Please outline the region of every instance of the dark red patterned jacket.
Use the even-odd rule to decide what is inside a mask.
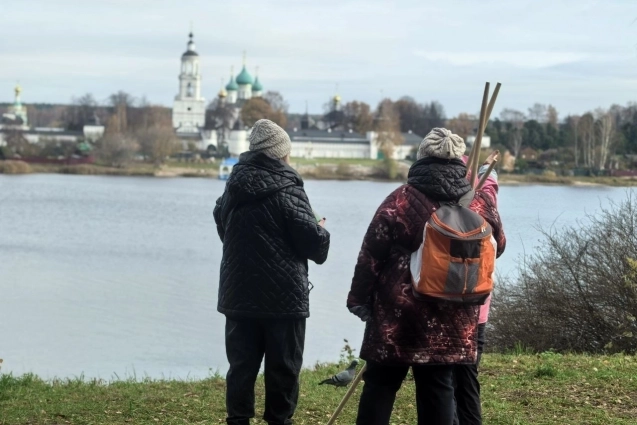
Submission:
[[[348,308],[359,306],[369,306],[372,311],[371,318],[367,323],[360,358],[380,363],[402,365],[476,363],[476,337],[479,307],[437,302],[427,302],[416,300],[413,294],[409,266],[411,253],[417,250],[422,241],[424,227],[430,216],[439,206],[438,201],[457,200],[471,189],[465,176],[466,168],[461,160],[442,160],[435,158],[425,158],[416,162],[410,169],[408,183],[398,188],[388,196],[378,209],[366,233],[358,259],[347,303]],[[505,239],[500,218],[492,197],[477,191],[470,208],[479,213],[491,224],[498,247],[498,257],[504,251]]]

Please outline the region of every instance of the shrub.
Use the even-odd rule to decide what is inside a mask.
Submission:
[[[340,162],[337,166],[336,170],[336,174],[340,177],[346,177],[351,176],[352,172],[351,167],[348,163],[344,162]]]
[[[514,284],[500,285],[495,293],[490,323],[490,341],[493,347],[500,350],[511,350],[523,346],[539,351],[553,350],[596,353],[605,352],[637,353],[637,201],[630,191],[627,198],[619,203],[612,202],[597,215],[590,215],[577,225],[558,230],[542,230],[544,241],[535,253],[525,259],[525,267]]]
[[[393,180],[397,178],[398,172],[398,165],[396,161],[392,158],[387,157],[383,160],[384,164],[384,167],[387,174],[387,178],[391,180]]]
[[[29,164],[23,161],[7,160],[3,161],[0,161],[0,174],[28,174],[32,172],[32,169]]]

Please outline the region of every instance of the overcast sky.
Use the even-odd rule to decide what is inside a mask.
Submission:
[[[637,100],[637,0],[511,0],[367,1],[331,0],[116,0],[106,1],[38,0],[0,1],[0,102],[11,101],[16,80],[23,86],[23,102],[68,103],[72,97],[91,92],[101,102],[113,91],[122,90],[169,107],[177,91],[180,54],[185,50],[190,22],[194,25],[195,42],[203,64],[203,95],[210,101],[228,79],[231,64],[240,69],[242,50],[247,50],[249,71],[258,65],[265,90],[279,90],[290,105],[290,112],[302,112],[307,101],[311,112],[322,112],[323,105],[337,88],[344,101],[363,100],[375,106],[382,96],[394,98],[409,95],[421,102],[436,100],[443,104],[449,118],[460,112],[478,113],[484,81],[504,83],[495,111],[508,106],[525,111],[535,102],[555,105],[562,116]]]

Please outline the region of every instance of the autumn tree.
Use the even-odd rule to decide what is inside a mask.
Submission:
[[[374,123],[374,118],[371,112],[371,108],[367,103],[355,101],[351,101],[344,105],[343,110],[346,125],[354,131],[361,134],[364,134],[373,129]]]
[[[581,143],[582,158],[584,166],[588,168],[593,168],[595,163],[595,117],[590,113],[585,113],[579,121],[578,132]]]
[[[391,99],[384,99],[379,104],[377,108],[376,113],[374,129],[377,134],[377,138],[376,142],[380,151],[387,158],[393,157],[395,147],[403,143],[403,138],[400,129],[400,123],[398,114]]]
[[[252,98],[245,103],[241,110],[241,118],[244,124],[250,127],[260,119],[268,119],[276,123],[283,128],[287,125],[287,118],[284,111],[280,110],[274,110],[270,104],[263,98]]]
[[[467,136],[472,135],[476,126],[477,120],[475,117],[471,117],[468,113],[460,113],[457,117],[447,120],[446,124],[445,124],[448,129],[461,137],[466,139]]]
[[[552,126],[553,128],[557,129],[558,127],[558,114],[557,110],[554,106],[550,105],[548,105],[546,115],[548,124]]]

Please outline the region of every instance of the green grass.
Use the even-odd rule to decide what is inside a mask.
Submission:
[[[545,353],[538,355],[484,355],[481,367],[484,423],[492,425],[564,424],[635,425],[637,416],[637,358],[633,356],[591,356]],[[18,378],[5,375],[0,378],[0,424],[209,424],[224,423],[224,380],[218,377],[189,382],[175,381],[111,382],[71,380],[46,382],[29,375]],[[317,385],[319,381],[339,370],[343,365],[330,365],[302,371],[301,391],[295,424],[325,424],[346,390]],[[413,382],[408,379],[399,393],[392,419],[393,424],[414,424],[416,417]],[[338,424],[354,423],[356,406],[360,392],[360,386],[340,417]],[[262,376],[257,384],[257,417],[262,416],[264,395]]]

